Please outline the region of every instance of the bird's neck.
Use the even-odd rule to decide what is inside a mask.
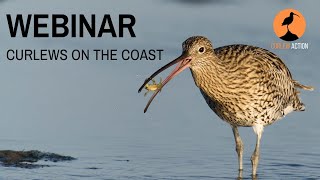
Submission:
[[[196,66],[191,67],[192,76],[193,76],[196,86],[209,95],[210,94],[214,95],[214,94],[218,93],[220,88],[225,85],[224,84],[224,77],[226,77],[227,73],[226,68],[223,61],[221,61],[218,57],[214,55],[209,59],[204,60],[203,62]]]

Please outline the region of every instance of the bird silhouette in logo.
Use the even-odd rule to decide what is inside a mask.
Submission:
[[[282,23],[282,26],[286,25],[287,27],[287,32],[284,36],[280,37],[282,39],[286,41],[293,41],[299,38],[297,35],[292,33],[289,29],[289,25],[293,22],[294,18],[294,15],[298,16],[299,18],[300,16],[292,12],[290,12],[290,16],[286,17]]]

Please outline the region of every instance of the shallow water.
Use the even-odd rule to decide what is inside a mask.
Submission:
[[[1,103],[0,149],[26,150],[35,149],[68,155],[79,158],[75,161],[59,163],[38,162],[53,166],[48,168],[26,169],[0,167],[0,179],[149,179],[235,179],[237,175],[237,160],[231,128],[210,111],[192,80],[190,72],[184,72],[167,85],[153,103],[147,113],[143,115],[143,109],[148,99],[137,93],[139,86],[149,74],[181,53],[181,42],[189,36],[201,34],[209,37],[216,47],[236,43],[252,44],[269,49],[272,42],[282,42],[273,34],[272,21],[277,12],[288,7],[297,9],[302,12],[307,20],[307,30],[300,42],[309,42],[309,51],[272,50],[283,59],[296,79],[305,84],[315,86],[316,90],[312,92],[302,92],[302,98],[307,107],[305,112],[290,114],[282,120],[265,129],[262,140],[261,157],[258,173],[259,179],[320,179],[320,136],[318,116],[320,98],[319,93],[319,66],[318,53],[320,44],[319,33],[320,24],[317,17],[317,8],[320,4],[317,0],[300,2],[282,1],[226,1],[206,0],[197,5],[190,0],[160,1],[93,1],[89,4],[84,0],[68,2],[60,0],[55,1],[18,0],[14,1],[0,1],[1,17],[8,13],[59,13],[74,14],[78,13],[102,15],[108,13],[115,15],[122,13],[133,13],[137,20],[135,30],[137,37],[121,39],[106,37],[100,39],[84,38],[43,39],[23,38],[12,39],[8,37],[7,26],[0,26],[1,39],[0,46],[1,59],[5,58],[5,50],[11,48],[55,49],[59,48],[76,49],[113,48],[164,49],[163,59],[159,61],[142,61],[30,62],[14,62],[2,60],[0,68],[1,91],[0,95]],[[251,128],[241,128],[240,133],[245,144],[244,159],[244,179],[250,179],[251,166],[250,157],[254,148],[255,136]],[[5,24],[5,17],[0,22]]]

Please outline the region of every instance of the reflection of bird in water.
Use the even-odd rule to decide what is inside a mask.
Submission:
[[[292,12],[291,12],[289,17],[286,17],[283,22],[282,25],[282,26],[287,25],[287,29],[289,32],[289,30],[288,26],[293,22],[294,18],[293,16],[295,15],[299,17],[298,15]]]
[[[255,178],[260,155],[260,142],[263,130],[265,126],[270,125],[292,111],[303,111],[305,108],[298,95],[299,93],[298,89],[312,90],[312,87],[304,86],[293,79],[290,72],[280,58],[267,50],[257,47],[246,45],[230,45],[214,49],[211,43],[207,38],[200,36],[195,36],[187,39],[182,46],[183,50],[182,55],[158,70],[145,81],[138,91],[140,92],[150,80],[167,68],[175,64],[178,64],[168,77],[163,81],[162,86],[158,88],[150,99],[144,111],[146,111],[153,99],[163,87],[174,77],[185,69],[189,67],[196,85],[200,90],[210,108],[222,119],[231,125],[235,140],[238,157],[239,167],[239,177],[242,177],[242,170],[243,144],[238,131],[238,127],[252,127],[257,136],[256,146],[251,158],[252,166],[252,174]]]

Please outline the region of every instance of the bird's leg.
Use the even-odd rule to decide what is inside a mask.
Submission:
[[[256,145],[255,149],[251,157],[252,169],[252,176],[255,177],[256,177],[256,174],[259,161],[260,157],[260,142],[263,130],[263,125],[257,125],[253,127],[256,134],[257,134],[257,138]]]
[[[241,179],[242,177],[243,163],[242,158],[243,160],[243,143],[239,134],[238,129],[237,127],[233,126],[232,129],[235,140],[236,146],[236,151],[238,155],[239,171],[239,175],[238,175]]]

